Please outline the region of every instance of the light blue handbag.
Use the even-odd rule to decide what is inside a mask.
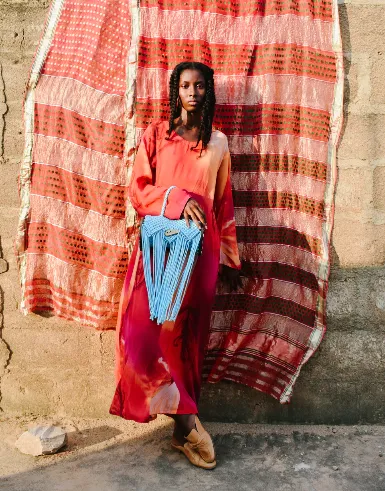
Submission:
[[[145,215],[141,225],[141,246],[143,257],[143,263],[145,279],[148,295],[151,320],[156,319],[159,325],[167,320],[174,321],[177,316],[195,264],[196,255],[202,252],[203,233],[191,219],[189,228],[184,219],[171,220],[164,216],[167,201],[169,194],[176,186],[171,186],[166,192],[160,216]]]

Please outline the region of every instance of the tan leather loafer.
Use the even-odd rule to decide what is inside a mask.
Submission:
[[[199,416],[195,416],[195,421],[198,432],[202,437],[204,439],[205,445],[205,455],[202,455],[205,460],[210,461],[215,460],[215,451],[213,443],[211,437],[207,431],[205,430],[198,417]]]
[[[199,453],[203,460],[209,463],[215,461],[215,453],[213,443],[209,434],[203,427],[197,416],[195,418],[195,422],[197,430],[193,429],[186,438],[190,445],[192,449]]]
[[[210,470],[216,468],[216,462],[215,460],[211,462],[206,462],[197,451],[192,448],[190,443],[187,442],[182,446],[177,442],[173,439],[171,446],[175,449],[183,453],[192,465],[205,469]]]

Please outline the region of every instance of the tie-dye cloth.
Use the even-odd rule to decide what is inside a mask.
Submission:
[[[234,294],[221,287],[217,291],[203,375],[210,383],[225,379],[247,384],[287,403],[300,369],[319,345],[325,330],[325,304],[328,282],[330,237],[333,219],[333,196],[336,177],[336,148],[342,121],[343,68],[337,1],[289,0],[280,1],[148,0],[125,2],[121,0],[54,0],[32,70],[25,101],[26,146],[20,175],[22,206],[18,237],[18,253],[22,284],[23,312],[50,310],[57,315],[102,329],[115,327],[120,292],[127,267],[128,254],[135,238],[135,212],[126,203],[126,187],[130,172],[134,150],[145,128],[155,119],[167,119],[167,88],[170,71],[180,60],[199,60],[212,66],[216,73],[217,112],[215,126],[227,135],[232,156],[232,180],[238,243],[244,277],[244,289]]]

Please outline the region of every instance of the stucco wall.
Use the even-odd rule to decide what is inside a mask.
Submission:
[[[338,155],[339,177],[336,196],[336,209],[333,242],[333,262],[328,302],[329,330],[318,352],[305,368],[297,383],[292,403],[283,407],[269,397],[242,386],[226,383],[206,387],[202,397],[202,411],[208,419],[248,421],[337,422],[385,422],[385,392],[383,385],[385,374],[385,207],[385,1],[353,0],[339,5],[346,67],[345,121],[341,144]],[[22,94],[48,5],[47,1],[0,0],[0,259],[0,407],[6,414],[32,412],[68,415],[105,416],[114,390],[113,367],[114,332],[98,332],[54,318],[44,318],[32,315],[25,317],[18,312],[19,286],[13,249],[13,243],[18,213],[17,174],[23,147],[22,116]]]

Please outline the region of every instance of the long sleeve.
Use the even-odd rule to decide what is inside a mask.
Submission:
[[[140,216],[149,215],[160,215],[165,193],[168,188],[163,186],[159,186],[155,185],[156,160],[156,124],[152,123],[146,130],[141,140],[135,160],[128,194],[131,203]],[[170,219],[179,219],[187,202],[191,197],[189,193],[183,189],[175,188],[170,193],[165,211],[165,216]]]
[[[215,208],[219,233],[221,242],[220,249],[220,264],[239,270],[241,266],[239,256],[236,234],[236,229],[234,215],[234,210],[230,178],[231,160],[229,151],[227,150],[220,166],[217,177],[215,196]]]

